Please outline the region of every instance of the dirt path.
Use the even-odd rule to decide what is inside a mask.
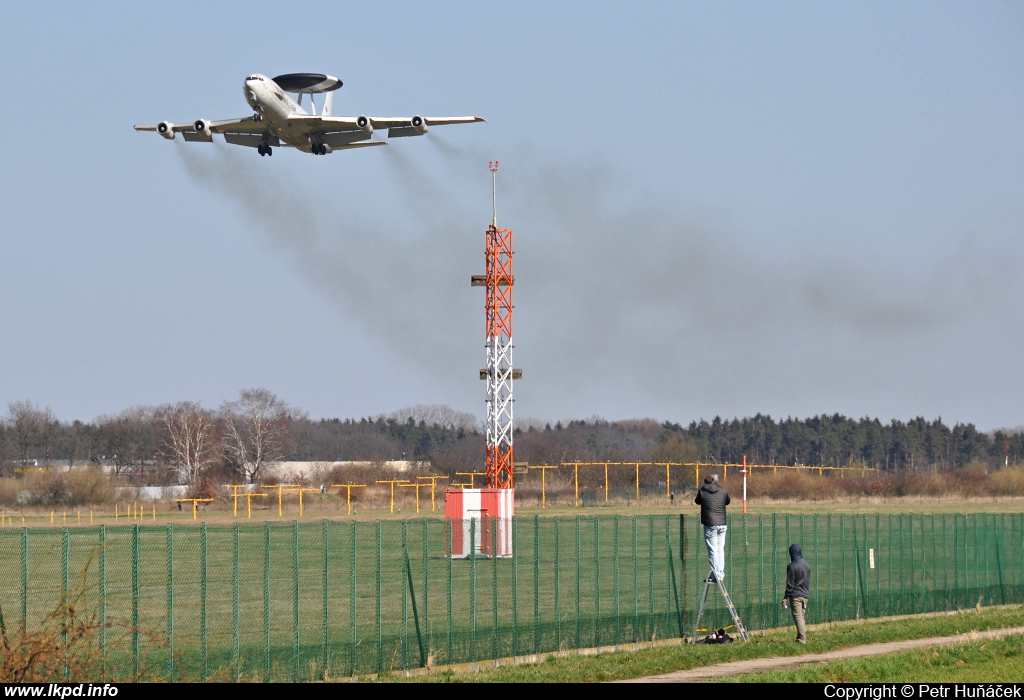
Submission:
[[[928,646],[941,646],[1024,633],[1024,626],[942,637],[935,637],[856,646],[822,653],[785,657],[772,657],[729,662],[653,676],[642,677],[618,682],[641,683],[683,683],[709,681],[729,676],[782,669],[793,669],[848,658],[873,656]]]

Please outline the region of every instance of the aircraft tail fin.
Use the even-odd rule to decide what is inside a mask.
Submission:
[[[333,98],[334,92],[330,91],[325,93],[325,101],[323,105],[322,112],[322,116],[331,116],[331,112],[333,103]]]

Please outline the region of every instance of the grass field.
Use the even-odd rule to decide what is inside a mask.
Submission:
[[[514,557],[454,559],[446,556],[447,522],[439,519],[356,521],[179,523],[57,528],[0,528],[0,601],[9,627],[34,624],[59,606],[64,591],[82,591],[84,606],[119,625],[103,642],[111,674],[129,678],[144,664],[159,677],[313,679],[682,636],[691,634],[700,580],[708,565],[697,518],[688,518],[684,529],[675,513],[623,517],[601,508],[585,508],[557,517],[518,517],[514,524]],[[786,624],[787,616],[778,606],[790,541],[801,541],[813,569],[811,623],[1018,602],[1024,599],[1024,514],[854,514],[780,512],[730,516],[726,582],[749,629],[767,629]],[[713,628],[732,624],[718,597],[714,595],[705,621]]]
[[[951,683],[1020,683],[1024,666],[1024,636],[1018,635],[997,639],[893,653],[883,656],[837,661],[812,668],[739,675],[722,681],[731,682],[820,683],[942,682]]]
[[[407,678],[393,675],[377,679],[392,682],[531,682],[535,683],[596,682],[637,678],[739,660],[818,653],[871,643],[963,634],[976,631],[1024,625],[1024,608],[1015,607],[885,620],[837,623],[810,629],[808,646],[794,644],[792,628],[770,631],[752,636],[751,643],[714,646],[684,644],[636,651],[611,652],[590,656],[549,657],[542,662],[460,672],[439,670],[429,674]],[[1024,641],[1019,636],[949,647],[902,652],[881,657],[848,660],[800,670],[739,675],[721,680],[757,682],[977,682],[1020,681]]]
[[[4,511],[0,529],[23,526],[36,527],[76,527],[102,524],[111,525],[169,523],[193,525],[203,521],[210,524],[280,522],[317,522],[326,519],[348,522],[359,521],[429,519],[443,517],[444,499],[442,490],[436,494],[435,509],[432,513],[428,490],[421,494],[420,513],[416,513],[414,497],[407,493],[397,500],[394,514],[387,506],[366,507],[360,502],[353,502],[353,514],[348,516],[345,499],[334,494],[308,496],[304,501],[303,516],[298,516],[298,503],[294,498],[284,500],[282,516],[278,515],[277,505],[254,501],[252,517],[248,518],[244,499],[235,516],[230,500],[200,506],[195,521],[188,503],[179,513],[173,501],[156,502],[138,501],[141,518],[129,518],[125,513],[126,504],[119,505],[119,517],[115,519],[113,506],[71,508],[8,509]],[[1024,513],[1024,497],[980,497],[976,498],[907,496],[899,498],[861,498],[836,501],[749,501],[748,508],[749,515],[794,514],[911,514]],[[638,504],[621,500],[607,504],[597,502],[578,507],[563,505],[542,508],[529,502],[517,502],[516,511],[519,516],[561,517],[618,515],[625,516],[699,514],[699,507],[692,504],[692,495],[679,494],[675,505],[669,505],[665,497],[650,498]],[[729,508],[730,517],[742,513],[742,504],[737,497]]]

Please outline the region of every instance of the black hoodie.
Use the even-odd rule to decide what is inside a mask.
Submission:
[[[785,598],[809,598],[809,587],[811,571],[809,565],[802,557],[802,550],[800,544],[792,544],[788,550],[792,561],[787,567],[787,578],[785,594]]]
[[[730,504],[730,498],[727,490],[712,482],[703,484],[697,494],[694,503],[701,506],[701,523],[705,526],[721,526],[726,525],[726,506]]]

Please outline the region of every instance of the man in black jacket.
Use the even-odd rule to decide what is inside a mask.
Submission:
[[[806,627],[805,616],[809,595],[809,588],[811,571],[809,565],[802,557],[801,545],[793,543],[788,550],[792,561],[787,567],[787,578],[785,594],[781,604],[790,608],[797,631],[796,642],[806,645]]]
[[[704,478],[704,483],[698,492],[694,502],[701,507],[701,522],[703,526],[713,580],[724,581],[726,522],[726,507],[731,502],[727,490],[717,484],[714,476],[709,475]]]

